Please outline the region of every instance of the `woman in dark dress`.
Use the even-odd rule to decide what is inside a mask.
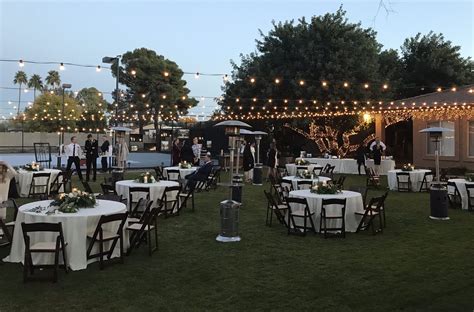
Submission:
[[[247,182],[252,182],[251,175],[253,169],[255,164],[254,163],[254,157],[251,150],[251,143],[247,142],[243,152],[243,167],[245,174],[245,178]]]
[[[356,152],[356,157],[358,168],[358,174],[361,175],[361,166],[365,168],[366,152],[366,148],[364,144],[365,143],[361,143],[358,148]]]
[[[378,143],[374,145],[373,144],[372,150],[374,161],[374,171],[376,176],[380,175],[379,174],[380,167],[381,163],[381,159],[383,151],[383,147]]]
[[[181,161],[185,161],[191,164],[195,163],[194,162],[194,154],[189,140],[187,141],[185,141],[181,150]]]
[[[273,141],[270,145],[270,149],[268,153],[268,167],[269,165],[268,177],[273,176],[273,177],[277,177],[277,173],[276,175],[278,163],[277,159],[278,155],[278,152],[276,148],[276,145]]]
[[[179,165],[181,158],[181,151],[180,142],[178,138],[173,142],[172,151],[172,166],[176,166]]]

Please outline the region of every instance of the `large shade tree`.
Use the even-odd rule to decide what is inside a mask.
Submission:
[[[345,16],[345,11],[340,9],[335,13],[312,17],[309,21],[304,18],[294,21],[274,23],[268,34],[261,33],[261,39],[257,41],[257,52],[242,56],[240,65],[233,62],[232,82],[227,83],[223,88],[224,94],[220,103],[224,114],[232,112],[248,116],[258,114],[306,111],[306,107],[313,112],[330,112],[345,107],[349,110],[360,109],[361,105],[353,106],[352,101],[359,101],[364,103],[368,100],[392,98],[392,88],[383,88],[384,83],[390,86],[390,74],[385,70],[381,72],[380,60],[381,56],[381,45],[377,42],[375,31],[361,27],[360,23],[350,23]],[[354,127],[358,122],[358,117],[347,117],[325,118],[318,121],[320,125],[328,126],[345,131]],[[293,125],[301,127],[314,120],[293,120]],[[277,133],[281,129],[276,121],[270,121]],[[336,140],[342,140],[340,135]],[[267,100],[272,99],[271,105]]]
[[[404,84],[401,90],[401,96],[407,97],[435,91],[439,87],[448,87],[474,83],[474,64],[470,58],[463,58],[460,53],[460,46],[453,45],[451,41],[445,39],[443,35],[430,32],[426,35],[421,35],[419,32],[415,37],[407,38],[404,42],[401,48],[401,58],[403,66],[403,71],[402,76]]]
[[[176,63],[153,51],[145,48],[142,48],[124,53],[121,60],[120,72],[119,76],[120,82],[127,87],[123,99],[124,100],[119,106],[120,112],[137,119],[137,122],[142,132],[143,125],[152,121],[157,132],[156,140],[157,150],[159,150],[161,144],[159,130],[159,122],[162,120],[175,120],[180,116],[186,115],[189,109],[197,104],[197,100],[187,97],[190,91],[186,86],[186,82],[183,78],[183,72]],[[116,62],[112,66],[112,72],[114,76],[116,72]]]
[[[64,99],[64,116],[63,113],[63,97],[59,95],[47,93],[43,93],[36,99],[32,106],[25,111],[25,128],[30,131],[49,132],[56,132],[64,128],[65,131],[73,131],[77,128],[77,124],[81,117],[82,112],[82,108],[74,98],[66,95]]]
[[[109,103],[104,99],[103,95],[100,91],[93,87],[89,88],[84,88],[78,92],[75,98],[76,100],[82,108],[82,113],[80,121],[77,123],[77,127],[83,131],[94,131],[103,130],[107,125],[106,115],[108,111]]]

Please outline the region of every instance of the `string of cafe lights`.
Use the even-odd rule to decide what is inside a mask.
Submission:
[[[336,82],[327,80],[319,80],[281,76],[276,75],[276,77],[270,80],[277,86],[289,81],[293,82],[301,87],[312,86],[319,84],[324,88],[335,87],[339,87],[344,89],[353,88],[361,88],[365,90],[380,88],[382,91],[386,91],[391,87],[387,81],[379,82],[374,81],[370,82],[356,83],[352,83],[348,81],[340,81]],[[24,68],[25,64],[50,65],[56,65],[60,71],[66,70],[66,66],[89,68],[95,68],[95,72],[101,72],[102,69],[111,70],[111,67],[99,65],[81,64],[69,62],[45,61],[35,61],[19,59],[20,60],[6,59],[0,59],[0,62],[17,63],[20,68]],[[230,76],[226,73],[214,73],[183,71],[183,75],[193,75],[196,80],[203,76],[215,77],[220,75],[225,83],[230,81]],[[256,85],[261,80],[268,80],[268,78],[253,76],[249,76],[238,80],[246,81],[251,85]],[[418,89],[433,88],[433,86],[424,86],[402,85],[406,89]],[[448,89],[455,89],[456,85],[451,85],[449,86],[439,86],[435,87],[438,92]],[[135,77],[138,74],[136,69],[130,69],[130,74]],[[162,74],[166,77],[170,77],[170,72],[164,70]]]

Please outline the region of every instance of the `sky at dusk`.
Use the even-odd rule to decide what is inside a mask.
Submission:
[[[247,54],[255,50],[255,39],[259,38],[259,28],[265,33],[272,27],[272,20],[281,21],[335,12],[342,3],[350,22],[361,22],[363,27],[373,27],[377,32],[378,41],[386,48],[398,49],[405,39],[419,32],[426,34],[431,30],[442,33],[455,44],[460,46],[463,57],[474,56],[474,1],[389,1],[392,11],[388,15],[383,9],[378,12],[379,0],[363,1],[225,1],[30,1],[10,1],[0,0],[0,59],[68,62],[95,65],[100,65],[102,57],[108,55],[112,56],[141,47],[152,49],[177,63],[183,71],[209,73],[231,73],[230,59],[238,61],[240,53]],[[109,71],[103,70],[99,73],[93,68],[66,67],[60,74],[63,82],[72,84],[73,91],[93,86],[104,92],[111,92],[116,85]],[[186,75],[191,94],[199,99],[203,96],[217,97],[221,95],[222,77],[202,77],[196,80],[193,75]],[[18,100],[18,91],[0,89],[0,116],[9,116]],[[14,87],[12,82],[14,74],[19,68],[17,63],[0,63],[0,87]],[[54,65],[37,65],[27,64],[23,69],[28,75],[39,74],[45,79],[48,70],[59,69]],[[199,103],[191,112],[208,114],[215,108],[215,104],[210,98]],[[33,98],[33,92],[23,93],[23,99],[30,102]]]

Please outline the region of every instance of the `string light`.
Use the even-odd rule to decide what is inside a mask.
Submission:
[[[22,67],[20,68],[24,67],[25,64],[24,64],[23,60],[20,59],[19,62],[19,67]]]
[[[165,77],[168,77],[169,76],[169,72],[165,71],[164,74]]]
[[[368,89],[369,88],[369,84],[367,83],[365,83],[364,86],[365,89]]]
[[[99,64],[96,68],[96,72],[101,72],[101,67]]]
[[[305,85],[305,81],[304,80],[300,80],[299,83],[300,86],[304,86]]]
[[[343,85],[345,88],[349,87],[349,83],[348,82],[344,82]]]
[[[325,81],[323,81],[322,84],[323,87],[327,87],[328,83]]]
[[[251,77],[253,78],[250,78],[250,82],[253,83],[255,83],[255,78]]]
[[[137,72],[135,72],[137,71],[133,69],[130,71],[131,75],[135,76]]]
[[[62,71],[66,69],[65,68],[64,63],[60,63],[59,69]]]
[[[196,78],[194,79],[199,79],[200,77],[200,73],[198,72],[196,72],[194,77]]]
[[[276,78],[275,81],[276,84],[279,84],[280,83],[280,79]]]
[[[384,84],[383,87],[383,89],[388,89],[388,85],[386,84]]]

